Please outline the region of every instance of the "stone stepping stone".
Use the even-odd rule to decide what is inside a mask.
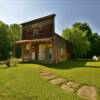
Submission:
[[[40,73],[44,73],[49,71],[44,70],[40,70]]]
[[[52,79],[57,78],[57,76],[52,74],[48,74],[50,75],[42,76],[42,77],[47,80],[51,80]]]
[[[81,86],[76,93],[78,96],[85,98],[89,100],[96,100],[96,91],[95,87],[91,86]]]
[[[97,96],[96,92],[96,88],[92,86],[90,86],[84,85],[80,87],[80,84],[73,81],[66,82],[68,81],[64,78],[60,77],[58,77],[58,76],[48,72],[49,71],[41,71],[40,73],[43,78],[47,80],[49,80],[50,83],[54,85],[61,85],[61,87],[60,88],[65,91],[68,92],[72,92],[76,93],[79,97],[89,100],[96,100],[96,96]]]
[[[67,92],[74,92],[74,89],[70,87],[66,84],[62,84],[61,87],[61,89]]]
[[[43,76],[48,75],[52,75],[52,74],[48,72],[44,72],[40,74]]]
[[[55,85],[59,85],[67,81],[66,80],[66,79],[59,77],[58,78],[51,80],[50,81],[51,84]]]
[[[79,84],[73,81],[70,81],[61,85],[61,89],[67,92],[74,92],[79,86]]]
[[[69,87],[74,89],[75,91],[79,86],[80,84],[73,81],[70,81],[66,83]]]

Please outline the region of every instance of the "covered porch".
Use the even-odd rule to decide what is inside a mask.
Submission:
[[[52,62],[54,57],[53,56],[53,51],[54,53],[53,48],[53,38],[47,38],[45,39],[40,39],[28,40],[24,40],[16,41],[13,46],[13,55],[15,58],[16,46],[19,45],[21,46],[21,57],[22,61],[35,61],[48,62]]]

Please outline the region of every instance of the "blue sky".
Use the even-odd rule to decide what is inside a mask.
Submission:
[[[62,30],[68,27],[72,27],[70,26],[75,22],[79,21],[84,22],[88,22],[92,28],[94,32],[96,32],[100,34],[100,0],[0,0],[0,20],[8,24],[17,23],[19,24],[24,22],[27,21],[31,20],[44,16],[54,13],[56,14],[56,25],[55,29],[57,33],[61,34]]]

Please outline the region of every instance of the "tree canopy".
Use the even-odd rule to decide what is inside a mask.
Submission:
[[[10,26],[1,21],[0,22],[0,58],[1,60],[6,59],[9,57],[9,53],[12,49],[12,46],[13,42],[19,40],[21,37],[20,33],[21,35],[21,29],[20,25],[16,24],[14,24],[10,25]]]
[[[90,57],[94,55],[100,55],[99,51],[97,50],[100,50],[99,41],[100,37],[97,33],[93,33],[91,27],[90,28],[89,24],[85,23],[77,22],[73,24],[72,27],[73,28],[69,28],[65,29],[62,33],[62,36],[66,39],[72,44],[73,48],[72,47],[72,52],[75,57],[79,57],[80,56],[85,55],[85,57]]]
[[[16,24],[11,24],[9,27],[9,32],[11,33],[8,35],[12,37],[11,41],[12,39],[12,42],[16,41],[21,39],[21,29],[20,25]]]
[[[92,31],[90,27],[87,23],[76,22],[75,24],[74,22],[73,26],[72,24],[73,28],[76,28],[82,31],[82,32],[86,32],[86,34],[88,37],[89,39],[89,37],[92,33]]]
[[[86,54],[89,49],[89,44],[87,36],[86,38],[86,33],[84,32],[85,33],[81,33],[83,32],[75,28],[71,28],[73,29],[65,29],[62,34],[63,38],[64,38],[69,41],[72,45],[72,49],[71,47],[72,51],[72,53],[74,57],[79,57],[85,55],[86,55]]]

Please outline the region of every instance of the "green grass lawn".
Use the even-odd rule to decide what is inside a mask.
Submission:
[[[13,67],[5,69],[4,68],[0,68],[0,100],[83,100],[81,99],[74,94],[72,93],[66,93],[60,89],[56,86],[54,86],[50,84],[40,76],[38,69],[43,66],[40,65],[32,64],[21,64],[16,67]]]
[[[69,61],[59,64],[48,65],[30,64],[19,64],[18,66],[5,69],[4,68],[0,68],[0,100],[82,100],[74,94],[72,93],[66,93],[56,86],[54,86],[50,84],[40,76],[39,71],[40,70],[48,70],[52,72],[53,73],[66,78],[68,80],[73,80],[80,83],[81,84],[85,84],[92,85],[98,88],[100,88],[100,62],[82,61],[78,61],[73,60],[75,61]],[[100,94],[98,91],[98,99],[96,100],[100,100]]]
[[[84,61],[79,61],[75,60],[77,61],[73,60],[75,61],[68,61],[64,63],[53,65],[46,65],[46,68],[44,65],[44,69],[45,68],[48,70],[52,71],[52,72],[57,74],[68,79],[69,80],[75,80],[75,81],[80,83],[83,84],[93,85],[98,88],[100,88],[100,62]]]
[[[87,85],[91,85],[96,87],[98,89],[97,91],[98,95],[98,99],[96,100],[100,100],[100,62],[96,62],[83,60],[71,60],[73,61],[68,61],[60,64],[52,65],[46,65],[41,68],[45,69],[51,71],[51,72],[63,77],[67,79],[68,81],[73,80],[81,84]]]

